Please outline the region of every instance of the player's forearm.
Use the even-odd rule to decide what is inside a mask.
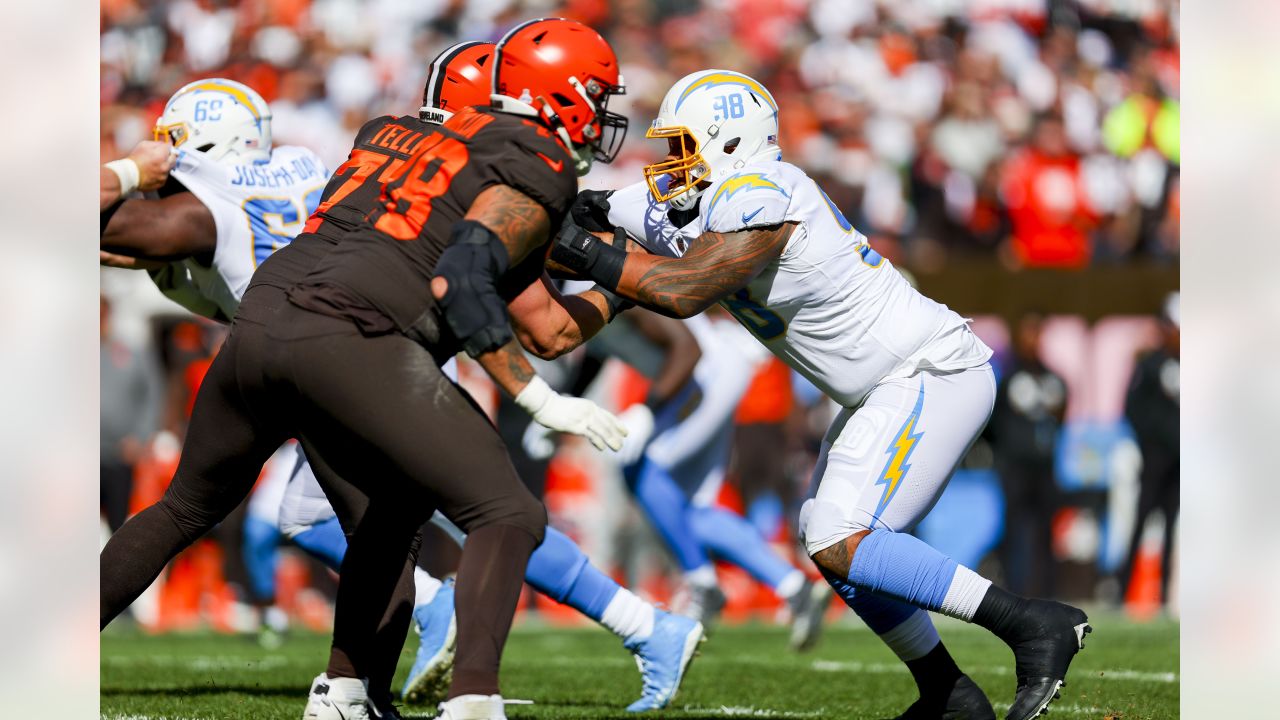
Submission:
[[[729,279],[695,259],[669,258],[629,253],[614,291],[621,296],[651,310],[669,317],[683,319],[699,314],[736,290],[746,282]]]
[[[575,295],[561,297],[549,303],[545,311],[531,321],[513,310],[512,323],[520,343],[525,349],[541,359],[550,360],[561,356],[580,346],[598,333],[611,318],[612,311],[603,293],[594,289]]]
[[[606,288],[643,306],[670,317],[687,318],[699,313],[745,286],[771,262],[779,257],[794,227],[792,222],[728,233],[706,232],[691,243],[688,251],[680,259],[624,252],[585,232],[562,231],[553,247],[552,257],[566,266],[589,277]]]
[[[492,379],[497,386],[514,399],[536,376],[534,369],[515,340],[511,340],[496,350],[480,354],[475,358],[478,363]]]
[[[214,251],[217,245],[217,227],[211,212],[193,194],[184,192],[162,199],[149,199],[135,198],[126,200],[108,213],[103,213],[104,225],[101,229],[100,250],[114,254],[160,261],[176,260]]]
[[[104,165],[100,169],[100,211],[105,209],[121,198],[121,187],[120,180],[116,173]]]

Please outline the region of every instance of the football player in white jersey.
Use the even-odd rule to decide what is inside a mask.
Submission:
[[[1016,597],[907,533],[932,509],[950,475],[990,416],[996,390],[987,349],[958,314],[916,292],[846,219],[814,181],[781,157],[776,102],[759,82],[741,73],[710,69],[685,76],[667,92],[648,136],[668,141],[668,160],[645,167],[645,181],[612,194],[583,195],[576,217],[593,216],[598,227],[563,228],[552,254],[553,261],[643,306],[676,317],[690,317],[719,302],[774,353],[843,407],[827,434],[815,473],[816,493],[803,507],[800,520],[806,548],[831,585],[910,668],[922,695],[902,718],[995,717],[987,698],[952,661],[925,611],[939,612],[985,627],[1009,644],[1015,656],[1018,687],[1007,717],[1022,720],[1039,715],[1060,692],[1070,663],[1090,629],[1084,612],[1067,604]],[[625,252],[618,233],[602,238],[588,231],[612,231],[619,226],[651,253]]]
[[[157,140],[167,140],[177,152],[169,175],[175,183],[161,189],[161,198],[129,198],[102,211],[102,250],[115,256],[167,261],[148,265],[151,278],[166,296],[202,316],[230,321],[257,265],[293,238],[317,206],[329,174],[320,158],[308,149],[295,146],[272,147],[270,108],[258,93],[241,83],[210,77],[187,84],[169,99],[155,129]]]
[[[791,646],[795,649],[807,649],[816,640],[828,591],[825,584],[811,582],[804,573],[777,553],[754,525],[740,515],[715,505],[729,465],[733,435],[734,413],[768,351],[733,319],[696,316],[683,322],[701,349],[691,382],[670,401],[655,408],[655,432],[633,465],[626,456],[631,437],[620,454],[628,487],[683,571],[687,601],[680,611],[706,624],[716,616],[725,603],[711,556],[740,567],[786,602],[792,618]],[[599,340],[617,346],[617,355],[627,361],[626,345],[612,340],[613,332]]]

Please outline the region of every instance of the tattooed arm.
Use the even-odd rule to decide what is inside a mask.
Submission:
[[[465,218],[483,224],[499,237],[509,256],[509,264],[512,268],[519,263],[531,252],[543,246],[548,240],[550,233],[550,217],[543,206],[518,190],[506,185],[495,185],[484,190],[476,198]]]
[[[476,361],[503,391],[514,399],[536,376],[534,369],[516,341],[512,340],[497,350],[477,356]]]
[[[687,318],[699,313],[745,286],[764,270],[766,266],[780,256],[796,224],[787,222],[777,225],[727,233],[706,232],[693,241],[683,257],[673,258],[637,253],[627,254],[616,289],[618,294],[654,311],[676,318]]]

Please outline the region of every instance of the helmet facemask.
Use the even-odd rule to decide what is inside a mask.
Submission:
[[[577,171],[580,176],[588,172],[593,161],[607,164],[615,160],[624,142],[629,121],[624,115],[607,110],[608,102],[612,96],[625,94],[625,85],[620,75],[618,85],[611,85],[590,77],[585,85],[573,76],[567,80],[583,99],[595,114],[594,121],[587,124],[581,129],[585,143],[580,147],[571,141],[567,142],[577,161]],[[564,98],[556,97],[557,102],[562,106],[570,105]],[[560,121],[558,114],[553,114],[552,123],[558,125]],[[550,107],[549,102],[543,107]]]
[[[699,186],[710,173],[710,168],[702,156],[700,144],[692,131],[682,126],[652,127],[646,132],[646,138],[667,138],[670,159],[645,166],[643,172],[653,197],[658,202],[667,202],[678,209],[688,209],[702,192]],[[657,182],[664,176],[669,178],[665,192]]]

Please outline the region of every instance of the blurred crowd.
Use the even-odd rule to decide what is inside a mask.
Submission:
[[[371,116],[412,113],[419,107],[427,62],[457,39],[495,39],[530,16],[569,15],[601,29],[619,51],[629,92],[613,107],[632,118],[630,136],[617,163],[594,168],[584,185],[614,188],[641,179],[640,168],[666,151],[643,135],[667,87],[687,72],[719,66],[761,79],[778,100],[784,158],[807,169],[880,252],[902,267],[933,273],[953,262],[995,262],[1011,268],[1179,262],[1179,45],[1177,0],[612,0],[175,0],[102,0],[101,159],[119,158],[149,133],[169,94],[193,78],[222,75],[252,85],[271,103],[275,143],[309,146],[333,169],[344,160],[357,129]],[[974,330],[995,350],[1001,389],[991,424],[920,533],[964,563],[983,568],[1015,591],[1057,596],[1167,599],[1179,493],[1177,304],[1150,315],[1105,318],[1092,324],[1077,316],[977,317]],[[102,506],[107,530],[160,496],[172,472],[197,387],[226,330],[190,317],[159,297],[139,274],[104,272],[102,316]],[[832,407],[817,391],[776,361],[761,369],[740,410],[734,468],[719,502],[744,514],[787,552],[795,552],[791,526]],[[573,446],[550,463],[547,480],[550,514],[598,560],[658,600],[667,595],[660,549],[625,503],[615,469]],[[181,559],[140,619],[158,628],[209,616],[209,597],[233,608],[252,580],[240,559],[244,510]],[[333,590],[328,572],[287,551],[279,592]],[[730,613],[768,595],[729,575]],[[315,599],[288,607],[323,624]],[[493,391],[471,377],[471,391],[497,409]],[[616,373],[606,375],[605,393],[621,393]],[[1151,514],[1164,515],[1164,524],[1143,530]]]
[[[996,258],[1007,266],[1081,267],[1090,263],[1176,262],[1179,251],[1179,5],[1173,0],[630,0],[103,0],[101,48],[102,156],[113,160],[146,136],[169,94],[194,77],[224,75],[259,90],[272,106],[276,143],[309,146],[334,167],[341,163],[360,124],[381,113],[410,113],[418,107],[427,63],[439,50],[460,39],[497,39],[511,26],[530,17],[562,14],[602,30],[618,50],[629,93],[617,107],[632,119],[631,135],[618,162],[594,170],[585,183],[608,188],[639,180],[639,168],[663,152],[665,145],[642,137],[666,89],[685,73],[718,66],[748,73],[768,86],[780,105],[781,141],[786,158],[804,167],[885,256],[902,266],[933,271],[957,256]]]

